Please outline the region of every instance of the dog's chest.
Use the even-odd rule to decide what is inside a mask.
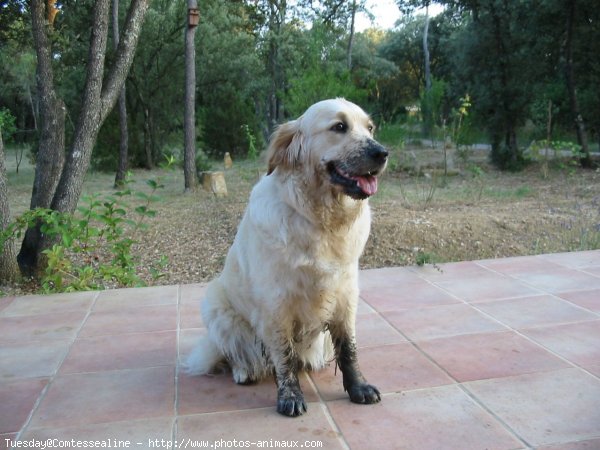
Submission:
[[[331,258],[326,258],[322,256],[315,259],[309,258],[312,263],[299,266],[286,272],[282,287],[287,293],[284,297],[289,303],[282,308],[296,321],[298,334],[306,333],[310,334],[316,331],[322,331],[323,326],[331,321],[334,316],[341,310],[347,310],[349,302],[356,301],[357,291],[357,266],[356,262],[349,264],[340,262],[336,255],[331,255]]]
[[[370,225],[369,216],[361,217],[354,221],[346,223],[342,226],[330,226],[326,224],[311,222],[298,215],[289,221],[286,228],[288,254],[304,260],[306,265],[310,266],[324,276],[332,272],[343,270],[348,266],[357,264],[368,238]]]

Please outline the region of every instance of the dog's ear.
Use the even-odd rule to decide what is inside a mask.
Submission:
[[[284,169],[291,170],[296,166],[299,161],[302,148],[302,136],[300,131],[299,120],[294,120],[280,125],[272,135],[268,151],[268,170],[267,174],[269,175],[274,171],[276,167],[280,167]]]

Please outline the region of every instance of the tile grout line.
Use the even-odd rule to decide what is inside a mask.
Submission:
[[[525,284],[525,285],[541,292],[541,294],[532,295],[531,297],[546,295],[566,303],[575,308],[592,314],[600,318],[600,313],[584,307],[570,301],[559,296],[561,292],[551,292],[543,290],[530,284],[525,281],[515,277],[510,274],[505,274],[492,269],[488,269],[495,273],[505,276],[515,281]],[[474,304],[468,303],[473,306],[480,303],[488,303],[494,301],[502,301],[526,298],[530,296],[521,296],[519,297],[509,297],[491,300],[488,302],[481,301]],[[594,289],[586,288],[584,289],[578,289],[562,291],[571,293],[586,292],[596,290]],[[572,321],[559,323],[558,325],[562,324],[575,323],[595,320],[595,318],[583,321]],[[565,266],[561,266],[561,267],[582,272],[584,271]],[[552,324],[542,325],[536,327],[527,327],[530,328],[537,328],[545,326],[552,326]],[[486,267],[474,262],[482,267]],[[510,329],[514,328],[509,327]]]
[[[465,386],[461,383],[458,383],[458,388],[465,393],[470,400],[477,405],[486,412],[492,417],[506,430],[514,437],[526,446],[527,450],[533,448],[533,447],[525,438],[520,436],[515,430],[498,415],[493,411],[481,400]]]
[[[310,376],[309,372],[305,372],[307,376],[308,381],[310,385],[316,393],[319,400],[319,404],[322,409],[327,421],[332,428],[337,432],[338,436],[338,441],[341,442],[342,446],[345,450],[350,450],[350,447],[345,438],[340,428],[335,421],[327,405],[327,403],[321,394],[318,388]]]
[[[307,381],[310,386],[316,394],[318,399],[317,405],[321,408],[329,426],[337,433],[337,440],[345,450],[351,450],[341,430],[333,418],[325,401],[316,385],[310,376],[310,372],[305,372]],[[243,411],[251,411],[258,408],[251,408],[249,409],[240,409],[232,411],[213,411],[194,414],[195,415],[209,415]],[[180,350],[179,345],[181,312],[178,307],[178,331],[177,336],[178,340],[177,355],[178,362],[179,362]],[[179,418],[177,408],[176,410],[173,433],[173,441],[174,443],[177,436],[178,418]],[[176,387],[176,406],[178,398],[177,385]],[[180,307],[180,299],[181,295],[179,292],[178,304]],[[271,406],[257,409],[271,409]],[[179,370],[179,363],[177,366],[177,370]]]
[[[550,348],[523,333],[518,329],[516,329],[504,323],[478,308],[477,308],[476,304],[470,304],[473,308],[482,314],[496,321],[506,327],[517,335],[534,345],[542,349],[558,359],[568,364],[572,368],[576,368],[595,378],[600,378],[589,371],[587,369],[559,354]],[[542,325],[541,326],[524,328],[525,329],[536,329],[548,327],[569,325],[573,324],[593,322],[600,318],[581,321],[562,322],[562,323]],[[566,300],[559,297],[555,294],[547,291],[541,291],[546,295],[562,300],[585,311],[589,310],[579,307]],[[512,279],[526,283],[511,276],[507,275]],[[592,311],[589,311],[590,312],[597,316],[598,314]],[[583,292],[590,289],[582,290]],[[578,292],[576,291],[568,291],[571,292]]]
[[[586,274],[600,279],[600,275],[595,273],[590,272],[586,270],[592,267],[598,267],[596,266],[588,266],[584,268],[578,268],[577,270],[581,271],[581,272]]]
[[[481,382],[496,380],[500,378],[491,378],[493,379],[476,380],[460,383],[459,386],[471,399],[471,400],[477,404],[499,421],[504,426],[509,430],[512,431],[517,438],[527,445],[528,449],[538,448],[531,444],[524,438],[521,438],[517,433],[513,431],[512,427],[504,422],[504,420],[495,413],[481,400],[472,392],[468,388],[465,384],[471,384]],[[562,368],[549,370],[538,372],[513,375],[506,377],[502,377],[503,379],[510,378],[517,378],[523,376],[534,375],[538,373],[546,373],[566,371],[577,369],[573,367],[568,367],[566,368]],[[559,442],[554,442],[545,445],[552,445],[559,444]],[[570,443],[573,441],[567,441],[564,443]],[[582,439],[587,440],[588,438]]]
[[[460,382],[453,376],[443,367],[440,365],[427,353],[413,340],[407,335],[389,321],[378,311],[367,302],[375,311],[376,314],[386,323],[391,327],[405,339],[407,343],[413,347],[416,351],[427,359],[431,363],[440,370],[446,375],[456,384],[460,384]]]
[[[376,313],[379,314],[382,319],[391,326],[406,339],[409,344],[419,353],[426,358],[426,359],[450,378],[458,388],[465,392],[468,397],[478,405],[500,424],[507,432],[519,441],[526,445],[527,448],[532,448],[529,444],[507,424],[498,416],[477,399],[474,398],[471,393],[466,390],[462,382],[460,382],[418,345],[417,342],[412,340],[404,333],[388,321],[376,310]],[[501,333],[506,331],[497,331]],[[453,386],[451,384],[444,386]],[[368,302],[366,303],[372,307]]]
[[[492,272],[523,284],[527,287],[540,292],[543,294],[551,295],[555,295],[559,292],[552,292],[536,286],[528,282],[517,277],[510,273],[504,273],[494,269],[485,266],[481,264],[477,261],[474,261],[475,264]],[[595,277],[600,279],[600,277],[597,275],[585,272],[582,268],[571,267],[560,264],[554,263],[555,264],[559,265],[560,268],[574,271]],[[563,292],[583,292],[591,290],[595,290],[588,288],[583,288],[579,289],[574,289]],[[545,259],[538,256],[541,255],[536,255],[539,259],[543,260]],[[540,270],[539,272],[544,274],[545,270]],[[546,261],[552,263],[552,261],[544,260]],[[514,297],[517,298],[522,298],[520,297]]]
[[[495,413],[485,405],[482,401],[469,391],[463,383],[459,382],[425,352],[420,348],[416,342],[410,339],[399,329],[383,317],[379,311],[375,308],[363,297],[361,297],[382,319],[396,330],[420,353],[424,356],[437,367],[449,376],[468,397],[490,415],[507,431],[519,441],[523,443],[528,449],[533,447]],[[481,314],[506,328],[503,332],[511,331],[532,344],[548,352],[562,361],[567,363],[569,367],[560,370],[578,369],[595,378],[599,378],[582,367],[557,354],[553,351],[540,343],[537,342],[482,310],[474,304],[463,299],[449,292],[441,286],[432,281],[426,279],[424,280],[433,285],[468,305]],[[482,265],[475,261],[478,266],[497,274],[524,284],[525,286],[533,288],[542,293],[537,295],[548,295],[563,300],[555,294],[544,291],[522,280],[516,278],[508,274],[504,274]],[[504,300],[516,298],[523,298],[522,297],[512,297],[498,300]],[[592,319],[583,322],[594,321]],[[576,322],[575,323],[582,323],[582,321]],[[590,290],[584,289],[580,291]]]
[[[564,268],[572,269],[582,271],[586,271],[582,268],[587,267],[596,267],[600,264],[588,264],[584,266],[573,266],[563,261],[557,261],[552,259],[556,259],[548,256],[553,256],[578,253],[591,252],[593,253],[598,252],[598,249],[594,249],[592,250],[578,250],[570,251],[555,253],[543,253],[532,255],[536,258],[558,265]],[[599,275],[589,274],[597,277]]]
[[[524,284],[541,292],[540,294],[532,295],[534,297],[546,295],[567,303],[572,306],[583,311],[593,314],[597,318],[586,320],[576,320],[552,324],[548,324],[524,328],[522,329],[540,328],[580,323],[591,322],[600,319],[600,314],[582,307],[560,297],[555,293],[548,292],[535,287],[524,281],[514,277],[509,274],[505,274],[480,265],[476,260],[474,263],[493,272]],[[519,329],[514,328],[500,320],[478,307],[479,304],[487,304],[493,302],[497,302],[520,299],[530,297],[528,296],[519,296],[515,297],[509,297],[494,299],[484,302],[470,302],[461,299],[464,303],[470,306],[478,312],[488,318],[529,341],[533,344],[539,346],[565,361],[577,366],[544,346],[520,332]],[[590,289],[579,290],[584,292]],[[441,287],[439,288],[447,292],[446,290]],[[580,292],[578,291],[568,291],[571,292]]]
[[[484,302],[499,301],[501,300],[518,299],[529,297],[540,296],[548,293],[547,292],[528,284],[523,281],[505,274],[491,270],[482,266],[480,266],[490,271],[493,275],[498,275],[509,280],[515,281],[526,285],[525,287],[532,289],[535,292],[526,294],[518,295],[513,295],[504,297],[496,298],[489,298],[481,300],[475,303]],[[455,297],[465,304],[472,305],[474,301],[470,301],[458,296],[450,291],[445,287],[439,284],[439,282],[434,281],[430,282],[436,287],[442,290],[446,293]]]
[[[88,319],[96,303],[101,291],[97,291],[95,294],[90,306],[81,324],[75,333],[73,338],[69,340],[69,344],[63,356],[60,360],[53,374],[48,378],[48,382],[44,388],[43,388],[31,409],[29,414],[20,429],[16,434],[14,440],[18,442],[29,427],[32,419],[35,413],[38,409],[41,403],[47,394],[50,388],[53,384],[61,368],[69,354],[78,336]],[[34,377],[37,378],[46,378],[44,377]]]
[[[578,368],[593,377],[600,378],[581,366],[571,361],[524,334],[479,308],[476,303],[469,302],[448,291],[444,287],[436,285],[435,282],[422,278],[427,282],[472,308],[479,313],[506,328],[505,330],[498,330],[493,332],[504,332],[511,331],[524,339],[533,345],[540,348],[566,363],[572,368]],[[412,340],[390,322],[374,307],[363,297],[359,296],[370,307],[389,325],[398,332],[416,349],[451,378],[458,383],[445,369],[440,366]],[[511,276],[512,275],[502,273],[482,265],[477,261],[472,261],[478,266],[491,272],[519,282],[534,288],[542,293],[535,296],[548,295],[566,302],[579,308],[587,312],[588,310],[572,303],[559,297],[555,294],[536,288],[523,281]],[[590,319],[582,321],[563,322],[555,325],[565,325],[579,323],[591,322],[597,319]],[[509,297],[489,301],[498,301],[525,298],[522,296],[517,297]],[[460,335],[483,334],[479,332],[473,333],[464,333]],[[597,316],[599,315],[593,311],[588,311]],[[529,328],[542,328],[543,326]],[[428,306],[433,309],[436,306]],[[580,291],[587,291],[587,288]],[[554,326],[551,324],[544,326]]]
[[[179,378],[180,356],[180,344],[181,322],[181,285],[177,284],[177,312],[176,335],[176,355],[174,376],[174,413],[171,433],[171,442],[173,445],[176,441],[178,433],[178,419],[179,411],[178,413],[179,393]]]

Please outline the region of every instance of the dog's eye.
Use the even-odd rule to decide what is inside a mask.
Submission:
[[[367,128],[370,133],[373,133],[374,129],[374,126],[372,125],[368,125],[368,127]]]
[[[344,122],[338,122],[330,129],[333,131],[334,131],[342,133],[346,132],[348,127],[347,126]]]

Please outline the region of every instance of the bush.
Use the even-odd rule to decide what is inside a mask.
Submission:
[[[44,292],[48,293],[100,289],[107,287],[124,287],[145,285],[139,274],[139,260],[132,253],[132,247],[137,241],[140,232],[147,228],[146,220],[155,216],[156,211],[150,209],[150,205],[159,199],[155,192],[164,187],[159,180],[153,179],[146,182],[151,192],[133,191],[127,187],[133,182],[128,176],[124,189],[103,197],[95,195],[84,198],[84,204],[77,208],[77,213],[73,214],[40,208],[28,211],[14,220],[0,236],[0,250],[5,241],[13,236],[20,237],[25,229],[39,225],[43,234],[55,243],[44,252],[47,263],[40,281]],[[163,255],[149,270],[155,279],[162,277],[161,269],[168,262]],[[125,201],[133,196],[142,201],[136,206]]]
[[[197,173],[211,171],[213,166],[212,162],[203,150],[197,150],[195,162]]]
[[[256,138],[247,124],[243,124],[242,128],[246,136],[248,143],[248,147],[247,156],[250,160],[255,161],[258,157],[258,151],[256,145]]]
[[[380,127],[376,132],[376,137],[378,141],[385,145],[390,146],[396,148],[403,148],[406,141],[406,132],[405,127],[399,124],[385,124]]]
[[[7,143],[11,142],[13,136],[17,129],[15,123],[16,117],[6,108],[0,108],[0,130],[2,133],[3,142]]]

